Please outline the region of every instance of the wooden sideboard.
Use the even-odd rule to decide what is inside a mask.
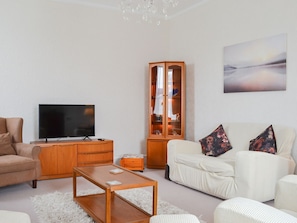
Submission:
[[[41,152],[39,156],[41,164],[41,176],[38,180],[52,179],[55,178],[71,177],[73,174],[73,167],[80,166],[88,166],[100,164],[113,164],[113,141],[111,140],[97,141],[99,140],[93,140],[87,141],[58,141],[42,142],[38,141],[34,142],[31,142],[31,144],[35,144],[41,147]]]

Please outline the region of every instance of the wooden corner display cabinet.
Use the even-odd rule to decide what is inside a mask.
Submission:
[[[77,141],[73,140],[74,141],[64,141],[42,142],[30,142],[41,147],[41,152],[39,156],[41,164],[41,176],[39,180],[49,179],[56,178],[71,177],[73,174],[73,167],[90,166],[100,164],[113,164],[113,140],[106,140],[102,141],[94,140]]]
[[[176,61],[166,61],[162,62],[149,63],[149,119],[149,126],[147,142],[147,168],[165,168],[167,160],[167,142],[172,139],[184,139],[185,121],[185,66],[184,62]]]

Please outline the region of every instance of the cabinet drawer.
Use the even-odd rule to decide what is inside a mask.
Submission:
[[[94,145],[91,144],[87,145],[78,145],[78,154],[86,154],[97,153],[101,153],[112,152],[113,150],[113,144],[111,143],[104,143],[106,144]]]
[[[78,166],[83,166],[95,164],[103,164],[112,163],[113,161],[113,152],[107,152],[103,153],[84,153],[78,154],[77,160],[78,164]]]

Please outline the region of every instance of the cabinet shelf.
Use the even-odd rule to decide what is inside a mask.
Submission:
[[[172,99],[170,100],[179,99],[180,101],[181,97],[182,96],[175,96],[169,99]],[[156,97],[152,96],[151,100],[156,100]]]

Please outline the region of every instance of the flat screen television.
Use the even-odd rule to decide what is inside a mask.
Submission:
[[[39,139],[57,138],[70,137],[84,137],[95,136],[95,105],[83,105],[53,104],[39,104]]]

